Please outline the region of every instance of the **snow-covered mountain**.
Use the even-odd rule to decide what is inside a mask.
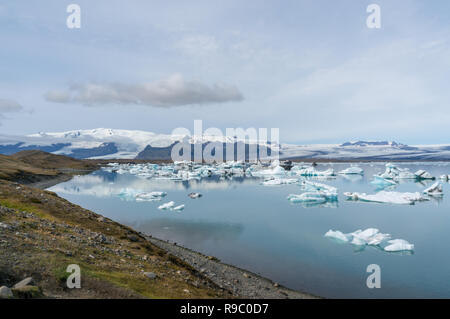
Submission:
[[[80,130],[52,133],[40,133],[24,136],[0,136],[0,154],[12,154],[21,150],[38,149],[56,154],[62,154],[80,158],[100,158],[109,159],[118,158],[166,159],[170,158],[170,150],[174,143],[183,140],[193,144],[202,141],[204,145],[209,142],[236,143],[236,139],[232,138],[212,136],[194,136],[159,134],[145,131],[112,129],[99,128],[90,130]],[[420,145],[410,146],[396,142],[382,141],[355,141],[339,144],[323,144],[303,145],[285,144],[277,145],[265,144],[261,146],[279,150],[281,158],[314,158],[318,159],[361,160],[450,160],[450,145]],[[256,142],[246,142],[252,144]]]

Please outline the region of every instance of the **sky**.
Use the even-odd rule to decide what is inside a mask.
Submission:
[[[169,134],[174,128],[183,127],[193,130],[194,120],[203,120],[203,127],[232,128],[279,128],[281,142],[306,144],[315,143],[339,143],[350,140],[392,140],[408,144],[450,143],[450,72],[450,0],[423,1],[403,0],[339,0],[226,1],[70,0],[16,0],[0,2],[0,134],[16,135],[96,128],[136,129]],[[66,24],[68,4],[78,4],[81,9],[81,28],[69,29]],[[365,9],[372,3],[378,4],[381,11],[381,28],[368,28],[366,22],[369,15]]]

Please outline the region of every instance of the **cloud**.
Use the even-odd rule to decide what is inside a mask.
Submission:
[[[4,117],[3,115],[6,113],[18,112],[22,110],[23,108],[20,104],[14,101],[6,99],[0,99],[0,119]]]
[[[112,83],[103,84],[95,83],[78,84],[70,86],[67,90],[56,90],[50,91],[45,94],[45,98],[49,101],[59,103],[79,103],[90,106],[113,104],[127,104],[144,105],[158,107],[171,107],[187,105],[201,105],[215,103],[235,102],[244,100],[241,92],[234,86],[222,84],[216,84],[209,86],[197,81],[186,81],[180,74],[176,74],[164,79],[152,82],[134,84]]]
[[[5,113],[17,112],[22,110],[22,106],[18,103],[14,101],[6,99],[0,99],[0,116]]]

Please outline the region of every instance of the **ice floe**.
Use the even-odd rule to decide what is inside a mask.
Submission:
[[[156,191],[152,192],[146,193],[140,193],[135,196],[136,201],[158,201],[163,200],[161,199],[167,195],[167,193],[166,192]]]
[[[395,240],[390,240],[388,241],[389,245],[385,246],[384,249],[384,250],[389,252],[406,251],[413,251],[414,249],[414,245],[409,243],[408,241],[401,239],[393,239]]]
[[[158,209],[163,210],[167,210],[173,208],[175,206],[175,202],[174,201],[170,201],[170,202],[165,203],[159,206]]]
[[[362,175],[364,174],[364,170],[361,168],[356,166],[352,166],[343,170],[339,171],[339,174],[346,175],[350,175],[355,174]]]
[[[430,173],[426,171],[421,169],[414,173],[417,179],[428,179],[433,180],[436,178],[430,174]]]
[[[174,201],[170,201],[170,202],[165,203],[159,206],[158,209],[163,210],[178,211],[182,211],[185,207],[185,205],[183,204],[176,206]]]
[[[344,192],[344,196],[345,196],[350,200],[356,200],[366,202],[386,203],[397,204],[406,204],[410,205],[415,203],[417,201],[424,201],[428,199],[418,192],[413,193],[407,192],[397,192],[381,191],[374,194],[370,194],[354,192]]]
[[[443,188],[441,183],[439,182],[437,182],[432,185],[424,190],[423,193],[424,193],[431,196],[443,196]]]
[[[189,193],[188,195],[190,198],[195,199],[202,197],[202,194],[193,192],[194,193]]]
[[[350,233],[343,233],[337,230],[330,230],[326,232],[324,236],[342,242],[346,242],[356,246],[373,246],[388,252],[410,251],[414,251],[414,245],[405,240],[401,239],[392,239],[390,234],[381,233],[379,229],[373,228],[369,228],[365,230],[358,230],[354,232]]]
[[[268,186],[278,185],[293,184],[298,183],[298,179],[290,178],[271,178],[273,179],[269,179],[262,182],[263,185]]]
[[[321,171],[317,170],[313,167],[304,167],[306,168],[302,168],[294,170],[293,171],[296,175],[305,176],[321,176],[323,177],[336,176],[336,175],[335,171],[331,168],[328,169],[324,171]]]
[[[292,194],[288,195],[287,199],[293,203],[306,202],[312,202],[323,203],[329,201],[338,201],[338,191],[335,187],[320,183],[308,181],[302,181],[302,186],[306,192],[299,194]]]

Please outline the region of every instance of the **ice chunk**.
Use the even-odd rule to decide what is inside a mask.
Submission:
[[[414,202],[428,200],[418,192],[414,193],[408,193],[380,191],[379,193],[369,195],[365,193],[349,192],[345,192],[344,194],[347,198],[347,199],[364,201],[367,202],[388,203],[397,204],[414,204]]]
[[[267,180],[262,183],[262,184],[266,186],[277,185],[290,184],[294,184],[298,182],[298,179],[279,178],[272,178],[274,179]]]
[[[325,237],[328,237],[336,239],[344,242],[348,242],[349,241],[351,237],[348,235],[344,234],[340,231],[336,231],[330,230],[325,234]]]
[[[173,211],[180,211],[184,209],[185,207],[185,205],[183,204],[180,205],[172,208]]]
[[[414,249],[414,245],[409,243],[408,241],[401,239],[395,239],[393,240],[389,240],[388,243],[390,244],[385,247],[384,246],[384,250],[389,252],[404,251],[413,251]]]
[[[449,181],[450,179],[450,175],[443,174],[445,175],[441,175],[440,178],[441,179],[445,181]]]
[[[296,174],[302,176],[321,176],[325,177],[330,176],[334,176],[336,175],[333,169],[331,168],[328,169],[324,171],[319,171],[317,170],[313,167],[309,167],[305,168],[299,169],[295,171]]]
[[[193,192],[193,193],[188,194],[189,197],[193,199],[199,198],[202,197],[202,194]]]
[[[374,180],[370,182],[373,184],[381,186],[385,186],[396,185],[397,183],[391,180],[385,178],[381,176],[375,175],[374,176]]]
[[[281,166],[275,166],[274,168],[270,169],[263,170],[257,171],[252,171],[251,175],[252,174],[254,176],[272,176],[285,175],[286,172],[285,171]]]
[[[424,190],[423,193],[427,194],[431,196],[443,196],[443,191],[442,184],[439,182],[437,182],[432,185]]]
[[[287,199],[292,202],[294,203],[305,202],[324,202],[331,199],[326,193],[320,192],[306,192],[298,195],[296,194],[292,194],[288,195]]]
[[[165,192],[156,191],[154,192],[144,193],[140,193],[135,196],[135,197],[137,201],[158,201],[160,200],[168,194]]]
[[[356,166],[352,166],[350,167],[340,171],[339,174],[347,175],[348,174],[357,174],[362,175],[364,174],[364,170],[361,168]]]
[[[404,170],[399,172],[398,176],[395,177],[398,179],[415,179],[416,177],[416,175],[408,170],[406,169]]]
[[[374,246],[379,245],[383,242],[391,238],[391,235],[389,234],[378,233],[374,235],[369,239],[368,240],[368,245],[372,245]]]
[[[414,173],[417,179],[434,179],[436,178],[431,175],[431,174],[424,170],[419,170],[415,173]]]
[[[362,246],[367,245],[367,242],[362,238],[355,236],[354,235],[350,243],[357,246]]]
[[[308,191],[323,191],[331,194],[335,194],[337,197],[338,189],[335,187],[331,186],[321,183],[314,182],[308,181],[302,181],[302,186]]]
[[[327,237],[339,240],[339,241],[351,243],[353,245],[362,247],[367,245],[377,247],[383,249],[383,250],[392,252],[396,251],[413,250],[414,246],[405,240],[401,239],[397,239],[391,240],[391,235],[382,233],[376,228],[369,228],[365,230],[358,230],[351,233],[346,234],[339,231],[330,230],[324,235]]]
[[[163,204],[158,207],[158,209],[163,210],[167,210],[173,208],[175,205],[174,201],[170,201],[170,202]]]

